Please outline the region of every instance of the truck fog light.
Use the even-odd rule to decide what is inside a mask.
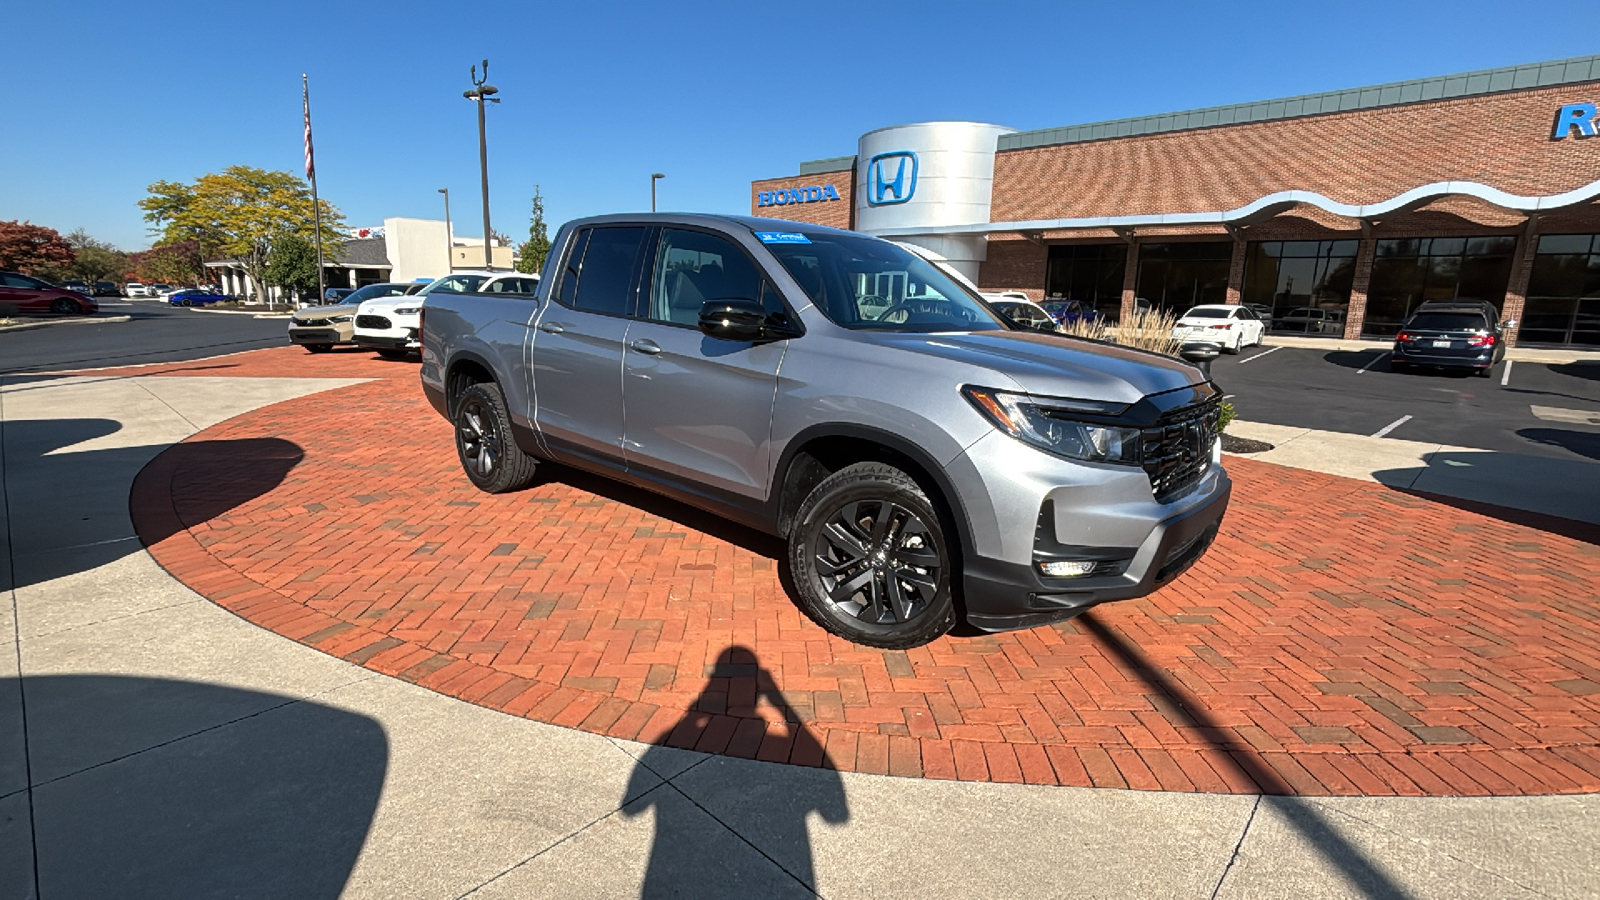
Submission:
[[[1043,575],[1051,577],[1078,577],[1091,573],[1098,564],[1094,561],[1045,561],[1037,563]]]

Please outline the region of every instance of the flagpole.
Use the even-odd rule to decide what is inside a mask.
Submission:
[[[307,75],[302,73],[305,120],[305,158],[307,174],[310,181],[313,198],[318,284],[317,304],[324,303],[326,296],[323,245],[320,223],[320,209],[311,135],[311,122],[309,104],[309,92]]]

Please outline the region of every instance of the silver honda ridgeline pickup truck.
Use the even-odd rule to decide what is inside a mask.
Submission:
[[[472,483],[490,493],[528,486],[540,460],[592,470],[787,539],[787,560],[802,608],[824,628],[859,644],[902,649],[927,643],[951,629],[959,616],[980,630],[1010,630],[1064,620],[1102,602],[1143,596],[1180,574],[1210,546],[1228,504],[1231,484],[1220,464],[1217,389],[1195,367],[1161,355],[1015,328],[938,266],[892,242],[846,231],[768,218],[653,213],[582,219],[560,229],[534,296],[431,293],[424,308],[421,380],[431,404],[454,424],[459,460]]]

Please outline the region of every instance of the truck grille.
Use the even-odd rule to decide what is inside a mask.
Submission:
[[[1169,412],[1155,425],[1142,431],[1142,464],[1150,480],[1156,501],[1166,502],[1196,484],[1210,463],[1219,420],[1219,402],[1215,400]]]
[[[356,326],[371,329],[388,329],[393,327],[391,321],[388,317],[376,315],[359,315],[356,319]]]

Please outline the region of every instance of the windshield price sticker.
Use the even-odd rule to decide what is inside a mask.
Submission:
[[[811,244],[810,240],[804,234],[792,232],[755,232],[756,237],[764,243],[773,244]]]

